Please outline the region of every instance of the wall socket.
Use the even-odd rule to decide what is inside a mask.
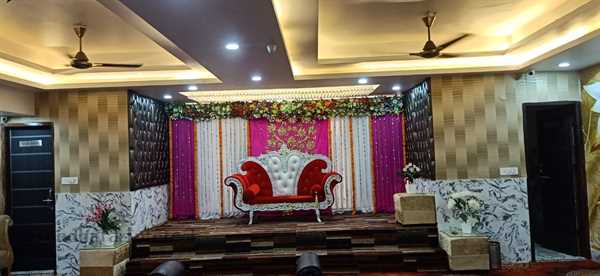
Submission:
[[[519,174],[519,168],[517,167],[501,167],[499,170],[500,176],[518,176]]]
[[[64,185],[74,185],[78,184],[78,177],[61,177],[61,184]]]

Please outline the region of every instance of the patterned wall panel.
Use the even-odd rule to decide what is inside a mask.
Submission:
[[[55,139],[55,175],[56,191],[61,192],[96,192],[129,191],[129,155],[128,132],[128,100],[127,91],[123,89],[104,90],[75,90],[44,92],[36,94],[36,113],[38,117],[53,122]],[[62,176],[79,176],[79,185],[59,185]]]
[[[481,218],[480,223],[474,227],[474,232],[486,234],[491,240],[500,242],[502,263],[512,263],[529,262],[531,258],[531,249],[528,206],[527,182],[525,177],[513,178],[477,179],[445,180],[432,181],[419,179],[415,183],[418,192],[435,193],[437,225],[439,231],[459,231],[460,223],[447,207],[448,199],[453,193],[467,191],[475,194],[484,201],[480,214]]]
[[[456,75],[433,76],[431,82],[436,171],[436,179],[486,178],[499,176],[499,168],[509,166],[519,167],[520,175],[525,175],[525,167],[522,122],[522,103],[565,100],[580,100],[579,76],[575,73],[548,72],[531,75],[524,75],[517,78],[512,74]]]
[[[0,214],[4,214],[5,210],[5,204],[6,206],[5,197],[5,164],[4,162],[5,158],[4,153],[5,155],[5,146],[4,142],[5,136],[5,130],[4,126],[0,125]]]
[[[406,151],[407,161],[416,165],[422,169],[422,177],[430,179],[435,179],[435,160],[432,111],[429,79],[428,79],[405,93],[404,102],[406,121]]]
[[[130,186],[132,190],[159,185],[167,184],[169,180],[168,124],[168,118],[163,103],[134,93],[129,93],[129,148],[130,170]]]
[[[600,150],[596,148],[600,141],[600,113],[593,112],[592,108],[598,101],[590,96],[588,89],[584,86],[600,82],[600,64],[593,66],[580,71],[581,83],[583,87],[582,94],[582,103],[581,107],[585,141],[586,145],[585,151],[586,169],[588,192],[588,207],[590,214],[590,234],[593,251],[600,250],[600,205],[596,203],[600,200]]]

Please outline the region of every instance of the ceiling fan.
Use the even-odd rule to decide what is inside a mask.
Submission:
[[[428,39],[423,48],[422,52],[411,53],[408,55],[414,56],[418,56],[424,58],[436,58],[434,57],[447,58],[458,57],[461,55],[453,54],[447,54],[441,53],[441,51],[463,39],[471,35],[469,34],[464,34],[452,40],[438,46],[431,40],[431,28],[436,18],[436,13],[432,12],[428,12],[426,16],[422,17],[422,19],[426,26],[427,30]]]
[[[82,39],[86,32],[86,25],[75,25],[74,30],[79,40],[79,50],[74,56],[68,55],[71,60],[69,66],[78,69],[88,69],[94,67],[106,67],[129,68],[138,68],[142,66],[142,64],[129,64],[107,63],[93,63],[89,61],[89,59],[82,49]]]

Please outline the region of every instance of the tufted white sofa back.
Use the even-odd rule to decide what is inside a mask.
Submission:
[[[297,195],[297,187],[299,178],[305,166],[311,161],[317,159],[323,160],[328,164],[324,172],[327,172],[331,170],[330,162],[327,157],[320,155],[312,155],[293,150],[290,150],[284,144],[279,151],[272,151],[261,155],[257,157],[251,157],[246,160],[255,161],[263,166],[269,176],[272,186],[272,190],[273,196],[293,196]]]
[[[277,155],[272,155],[267,157],[265,166],[270,177],[274,196],[292,195],[296,195],[297,191],[297,180],[305,165],[301,157],[296,154],[290,154],[285,156]]]

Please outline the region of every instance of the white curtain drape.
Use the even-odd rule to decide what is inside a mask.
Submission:
[[[371,146],[369,117],[352,117],[353,133],[354,168],[355,176],[355,187],[356,203],[355,210],[362,212],[373,212],[374,208],[373,195],[373,187]]]
[[[220,171],[219,126],[219,120],[199,121],[196,126],[197,130],[197,165],[198,204],[200,219],[212,219],[221,217],[221,186]]]
[[[335,117],[330,120],[331,134],[330,140],[331,142],[331,158],[334,172],[335,171],[342,175],[343,181],[334,188],[335,201],[332,209],[335,213],[353,210],[353,193],[352,189],[353,185],[352,180],[352,167],[350,135],[350,117]]]
[[[223,176],[226,177],[239,171],[240,161],[248,156],[247,149],[248,149],[247,142],[247,120],[239,118],[221,119],[222,127],[223,159]],[[228,217],[233,216],[237,216],[242,214],[233,204],[233,192],[230,187],[224,186],[223,200],[224,216]],[[223,181],[221,181],[221,185],[223,185]]]
[[[239,165],[241,160],[247,157],[247,121],[239,118],[203,121],[197,123],[197,177],[199,202],[198,206],[201,219],[209,219],[241,215],[241,212],[234,207],[233,202],[233,191],[228,187],[224,186],[223,182],[224,178],[235,173],[239,170]]]

